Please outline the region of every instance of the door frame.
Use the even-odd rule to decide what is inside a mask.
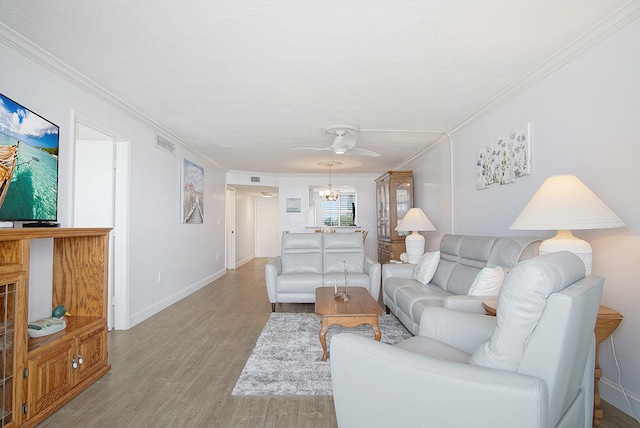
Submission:
[[[226,193],[225,213],[226,221],[226,256],[225,267],[228,269],[236,269],[236,235],[235,231],[236,227],[236,220],[235,216],[236,208],[236,189],[230,186],[226,186]]]
[[[124,330],[128,329],[130,321],[129,278],[129,271],[130,207],[130,187],[131,141],[105,126],[73,112],[74,133],[73,138],[71,174],[72,178],[72,195],[69,201],[75,201],[76,146],[78,137],[78,126],[82,125],[93,129],[111,137],[114,145],[114,213],[113,228],[110,233],[109,270],[109,286],[107,304],[107,324],[109,329]],[[70,208],[72,224],[74,224],[75,205]]]

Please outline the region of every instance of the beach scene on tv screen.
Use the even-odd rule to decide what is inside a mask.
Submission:
[[[59,143],[59,127],[19,104],[0,94],[0,220],[56,220],[57,212],[58,151]]]

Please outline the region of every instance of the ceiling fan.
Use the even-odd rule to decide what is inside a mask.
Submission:
[[[293,148],[290,150],[296,150],[333,151],[335,154],[351,156],[366,156],[377,157],[381,155],[376,152],[369,150],[355,147],[360,129],[356,126],[350,125],[335,125],[323,128],[323,133],[328,135],[335,136],[334,140],[331,146],[322,148],[306,147]]]

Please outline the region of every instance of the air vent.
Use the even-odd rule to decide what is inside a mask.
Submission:
[[[260,181],[260,177],[255,176],[251,176],[251,182],[254,183],[259,183]]]
[[[159,135],[156,134],[156,148],[157,148],[175,156],[175,151],[176,147],[175,144],[165,139]]]

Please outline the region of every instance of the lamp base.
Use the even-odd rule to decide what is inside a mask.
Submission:
[[[575,237],[570,230],[559,230],[555,236],[542,242],[539,248],[539,255],[562,251],[569,251],[580,257],[584,263],[587,275],[591,273],[592,267],[592,249],[590,245],[587,241]]]
[[[414,231],[405,238],[406,254],[407,252],[408,263],[417,264],[424,253],[425,238],[420,234],[416,231]]]

